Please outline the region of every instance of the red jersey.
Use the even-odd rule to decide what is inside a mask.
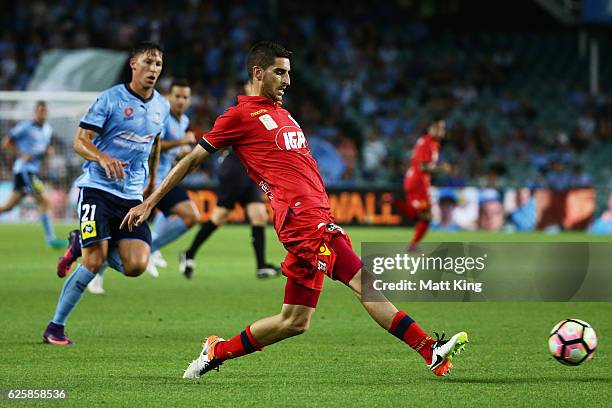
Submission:
[[[328,199],[323,182],[303,131],[295,119],[281,105],[268,98],[259,96],[238,96],[238,104],[228,109],[216,119],[211,131],[203,135],[200,145],[211,153],[219,149],[232,146],[236,155],[244,165],[248,174],[269,198],[274,212],[274,225],[280,240],[284,243],[300,239],[299,229],[308,228],[316,230],[318,222],[333,222]],[[290,211],[297,215],[304,214],[300,221],[289,223],[285,222]]]
[[[419,189],[424,189],[430,187],[430,174],[420,168],[422,164],[437,163],[439,152],[439,142],[430,135],[424,135],[418,139],[413,152],[410,166],[405,175],[404,182],[404,190]]]

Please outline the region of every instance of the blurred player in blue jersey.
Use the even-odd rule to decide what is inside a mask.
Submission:
[[[67,345],[72,343],[64,334],[65,321],[80,300],[87,285],[106,264],[128,276],[139,276],[145,271],[150,253],[151,235],[147,224],[128,230],[119,228],[122,219],[131,207],[139,203],[154,190],[160,150],[160,141],[169,112],[169,102],[154,89],[162,69],[163,53],[159,45],[147,42],[137,45],[132,51],[129,62],[132,75],[130,83],[117,85],[101,93],[82,119],[76,134],[74,144],[75,151],[87,161],[83,166],[83,174],[76,180],[76,185],[81,188],[77,207],[80,224],[79,239],[72,234],[70,247],[60,262],[64,269],[58,268],[58,274],[65,274],[82,251],[82,261],[66,281],[61,292],[54,315],[43,335],[43,341],[50,344]]]
[[[14,189],[5,204],[0,207],[0,213],[12,210],[15,206],[19,204],[25,196],[30,195],[36,200],[40,214],[40,219],[44,229],[45,239],[49,246],[56,248],[66,247],[66,240],[57,240],[53,230],[51,218],[49,212],[49,203],[43,192],[43,184],[39,176],[42,161],[45,155],[50,149],[50,143],[53,131],[50,125],[46,122],[48,111],[46,102],[40,101],[35,103],[34,119],[20,122],[10,130],[9,136],[3,140],[3,148],[13,152],[17,158],[13,166],[14,182]]]
[[[159,249],[175,240],[200,220],[197,207],[189,198],[184,188],[176,186],[158,203],[157,208],[164,215],[160,215],[156,218],[153,228],[153,240],[151,248],[152,253],[147,270],[154,277],[158,276],[157,266],[164,267],[166,266]],[[169,93],[167,97],[170,104],[170,113],[166,126],[166,130],[161,140],[161,154],[157,177],[158,186],[167,175],[181,152],[181,148],[195,143],[193,132],[187,131],[190,121],[185,112],[191,104],[191,88],[185,80],[175,80],[171,85]]]

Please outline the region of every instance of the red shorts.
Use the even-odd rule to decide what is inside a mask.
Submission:
[[[416,189],[411,190],[405,190],[405,198],[406,204],[410,206],[417,213],[425,211],[431,209],[431,203],[429,194],[428,190]]]
[[[314,234],[312,230],[307,234],[308,238],[303,240],[285,244],[288,253],[281,265],[283,273],[288,279],[285,290],[285,304],[298,304],[311,307],[315,307],[322,289],[325,275],[347,285],[363,265],[360,259],[352,248],[350,238],[341,228],[334,224],[321,224]]]

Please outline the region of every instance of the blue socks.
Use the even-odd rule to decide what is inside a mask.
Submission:
[[[170,243],[175,240],[188,230],[188,229],[183,220],[179,217],[172,217],[166,219],[162,226],[161,230],[158,231],[158,235],[153,241],[151,247],[151,253]]]
[[[65,321],[80,300],[87,285],[93,279],[95,275],[82,265],[80,263],[75,270],[68,278],[64,284],[58,302],[55,313],[52,320],[53,323],[61,325],[65,325]]]
[[[53,231],[53,228],[51,218],[48,213],[45,212],[40,215],[40,221],[42,224],[44,231],[46,241],[49,243],[52,241],[56,240],[56,237]]]

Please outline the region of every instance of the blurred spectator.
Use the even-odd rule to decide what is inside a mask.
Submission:
[[[441,186],[450,187],[464,187],[467,185],[465,177],[463,173],[459,164],[455,162],[450,163],[450,168],[449,173],[444,176],[440,184]]]
[[[612,235],[612,191],[610,191],[608,197],[607,208],[601,215],[591,226],[589,230],[591,233],[605,235]]]
[[[480,191],[479,204],[478,227],[483,230],[488,231],[500,231],[504,224],[504,212],[499,192],[494,189],[485,189]]]
[[[438,204],[440,212],[440,220],[436,222],[432,222],[430,226],[432,230],[454,231],[458,231],[462,228],[453,220],[454,211],[457,205],[457,200],[456,195],[452,189],[441,189],[439,192]]]
[[[371,128],[366,131],[366,140],[363,146],[362,154],[363,158],[363,175],[366,180],[374,180],[381,174],[383,169],[382,166],[387,157],[388,153],[386,145],[380,140],[379,134],[377,128]]]
[[[517,191],[516,198],[516,210],[511,213],[509,218],[515,228],[519,231],[531,231],[535,230],[537,220],[536,201],[529,188],[522,188]]]
[[[556,160],[551,163],[550,168],[546,176],[547,187],[554,192],[562,192],[567,190],[570,186],[570,176],[566,169],[564,164],[560,160]]]
[[[587,172],[583,170],[582,165],[577,163],[572,166],[572,170],[570,174],[568,183],[570,188],[584,188],[589,187],[593,184],[590,176]]]

